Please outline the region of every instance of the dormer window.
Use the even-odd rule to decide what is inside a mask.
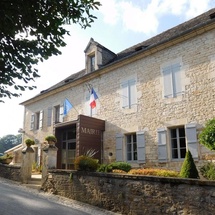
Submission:
[[[90,59],[90,72],[93,72],[95,69],[95,55],[93,55],[89,57]]]
[[[111,61],[112,59],[116,57],[116,54],[106,48],[95,41],[91,38],[85,50],[84,49],[85,55],[85,63],[86,73],[89,73],[99,69],[100,68],[104,65]]]

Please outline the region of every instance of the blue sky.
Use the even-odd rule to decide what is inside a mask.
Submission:
[[[100,0],[102,7],[94,13],[98,18],[92,25],[92,27],[85,30],[76,25],[67,26],[72,35],[65,38],[67,46],[61,49],[63,55],[53,57],[46,61],[38,65],[39,73],[41,76],[32,84],[38,87],[33,91],[28,91],[23,93],[22,97],[10,99],[6,99],[4,104],[0,102],[0,117],[1,121],[0,126],[0,137],[9,134],[18,134],[18,129],[23,127],[23,118],[24,108],[18,104],[36,95],[41,91],[51,86],[70,75],[83,69],[85,65],[85,60],[84,51],[91,37],[102,45],[116,53],[117,53],[131,46],[139,43],[164,31],[188,20],[210,9],[215,7],[215,1],[213,0],[156,0]]]

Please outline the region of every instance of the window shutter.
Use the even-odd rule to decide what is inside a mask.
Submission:
[[[126,82],[127,83],[123,83],[122,86],[122,108],[124,108],[128,107],[129,103],[128,102],[129,95],[128,94],[128,83]]]
[[[197,138],[196,125],[195,123],[191,123],[186,125],[185,124],[185,128],[186,136],[187,146],[192,155],[192,156],[194,159],[198,159],[198,149]]]
[[[166,130],[163,128],[161,128],[157,130],[158,136],[158,158],[159,162],[166,162],[167,160],[167,145]]]
[[[39,128],[42,128],[43,124],[43,111],[41,109],[39,117]]]
[[[137,153],[138,163],[145,163],[145,140],[144,131],[139,131],[136,133],[137,137]]]
[[[30,129],[33,130],[35,129],[35,114],[33,114],[35,113],[31,114],[31,122],[30,127],[31,125]]]
[[[60,106],[60,114],[59,121],[62,122],[63,122],[63,118],[64,108],[63,106]]]
[[[121,134],[117,134],[116,137],[116,161],[123,161],[123,135]]]
[[[135,80],[131,80],[130,82],[129,80],[130,90],[130,95],[129,96],[130,100],[130,104],[131,106],[135,104],[136,104],[137,99],[136,98],[136,81]]]
[[[47,121],[47,126],[51,126],[52,122],[52,107],[49,107],[48,110],[48,114],[47,118],[48,116]]]
[[[174,88],[173,91],[175,97],[177,94],[181,94],[182,90],[181,77],[181,75],[180,64],[176,64],[172,66],[173,80],[173,84]]]
[[[164,69],[163,72],[164,88],[164,97],[172,97],[172,92],[173,94],[172,89],[172,78],[171,71],[171,67],[168,67]]]

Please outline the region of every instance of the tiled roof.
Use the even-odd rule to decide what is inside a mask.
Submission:
[[[137,44],[118,53],[114,59],[113,59],[105,65],[101,65],[100,69],[99,70],[103,67],[108,67],[108,65],[112,64],[139,53],[141,51],[147,50],[153,47],[171,40],[201,27],[202,26],[206,25],[211,22],[215,22],[215,8],[214,8],[190,20],[170,29],[159,34],[147,40]],[[65,79],[53,86],[43,91],[42,90],[40,95],[50,91],[56,89],[69,83],[79,79],[84,76],[87,75],[85,69],[84,68],[83,70],[71,75]],[[97,44],[102,47],[104,47],[98,43],[95,41],[93,41]],[[39,96],[38,94],[36,97]]]

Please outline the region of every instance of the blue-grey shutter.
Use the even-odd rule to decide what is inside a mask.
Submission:
[[[178,96],[176,95],[181,94],[182,90],[181,77],[181,75],[180,64],[175,64],[173,65],[172,65],[173,83],[173,90],[174,96]]]
[[[123,161],[123,134],[117,134],[116,137],[116,161]]]
[[[128,82],[126,82],[122,84],[122,108],[124,108],[128,107],[129,103],[128,100],[129,102],[128,87]]]
[[[185,127],[186,136],[187,146],[192,155],[192,156],[194,159],[198,159],[198,148],[197,139],[196,124],[194,123],[189,123],[191,124],[186,124]]]
[[[137,153],[138,163],[145,163],[145,140],[144,131],[139,131],[136,133],[137,137]]]
[[[173,92],[172,81],[171,67],[170,66],[163,69],[163,71],[164,88],[164,97],[172,97]]]
[[[158,136],[158,161],[161,162],[166,162],[167,160],[167,143],[166,130],[163,128],[161,128],[157,130]]]
[[[130,93],[129,92],[130,106],[131,106],[137,103],[136,94],[136,82],[134,79],[129,81]]]
[[[47,122],[47,126],[51,126],[52,122],[52,107],[49,107],[48,109]]]

